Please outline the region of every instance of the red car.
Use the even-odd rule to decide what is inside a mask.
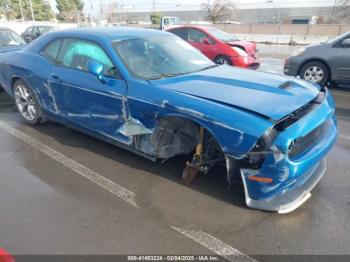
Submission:
[[[3,249],[0,248],[0,262],[15,262],[14,258]]]
[[[175,34],[183,39],[199,50],[209,58],[218,64],[227,64],[247,68],[255,69],[259,68],[260,64],[258,60],[257,53],[256,44],[251,42],[244,42],[233,36],[214,27],[190,26],[181,26],[177,27],[173,27],[167,30],[167,31]]]

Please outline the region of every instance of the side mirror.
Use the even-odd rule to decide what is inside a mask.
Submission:
[[[95,76],[103,83],[105,83],[106,82],[103,75],[104,68],[103,64],[93,59],[89,59],[87,66],[88,71]]]
[[[345,38],[342,42],[343,47],[346,48],[350,48],[350,38],[346,39]]]
[[[209,38],[204,38],[203,41],[204,44],[210,45],[211,44]]]

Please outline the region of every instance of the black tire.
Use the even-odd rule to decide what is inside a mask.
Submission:
[[[40,103],[39,103],[36,95],[32,89],[24,80],[18,80],[13,84],[14,101],[16,105],[17,109],[20,114],[22,118],[27,124],[36,125],[46,122],[46,117],[44,113],[41,108]]]
[[[218,56],[214,59],[214,62],[217,64],[225,64],[232,65],[232,63],[230,59],[226,56],[222,55],[220,55]]]
[[[306,64],[301,68],[300,72],[300,76],[301,78],[323,86],[327,85],[329,78],[330,74],[328,68],[324,63],[317,61],[311,61]],[[321,76],[322,73],[322,78]]]

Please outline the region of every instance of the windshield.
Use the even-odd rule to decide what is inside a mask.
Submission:
[[[240,41],[237,37],[229,34],[218,29],[214,28],[208,28],[207,31],[216,38],[224,42],[229,42]]]
[[[181,24],[181,22],[179,18],[177,17],[169,17],[171,18],[166,18],[168,26],[169,25],[177,25]]]
[[[143,78],[144,79],[154,79],[190,73],[203,70],[207,68],[216,65],[199,51],[178,37],[170,35],[163,35],[161,36],[155,36],[140,38],[134,38],[115,41],[113,43],[113,47],[122,59],[125,65],[134,76]]]
[[[350,36],[349,32],[347,32],[339,36],[334,38],[327,41],[325,42],[328,43],[334,43],[343,38],[347,36],[348,34]]]
[[[24,45],[25,43],[20,36],[15,33],[16,32],[8,31],[0,31],[0,46],[15,46]]]
[[[39,32],[42,34],[44,34],[55,31],[54,27],[39,27]]]

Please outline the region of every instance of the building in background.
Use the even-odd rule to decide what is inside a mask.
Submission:
[[[301,1],[299,5],[297,1],[275,0],[256,1],[255,5],[252,1],[246,2],[237,0],[232,2],[236,5],[232,21],[241,23],[268,24],[286,23],[293,24],[311,24],[337,22],[335,18],[340,7],[333,6],[335,2],[338,6],[342,0],[332,1]],[[125,9],[125,5],[121,4],[110,4],[107,9],[106,18],[111,23],[119,23],[123,22],[136,23],[150,23],[150,15],[153,11],[140,11],[137,5]],[[207,11],[199,7],[195,8],[192,4],[188,6],[194,10],[184,10],[186,6],[178,7],[174,6],[171,11],[167,7],[163,12],[160,7],[159,13],[164,16],[173,16],[180,17],[181,20],[188,23],[198,21],[208,21],[208,15]]]

